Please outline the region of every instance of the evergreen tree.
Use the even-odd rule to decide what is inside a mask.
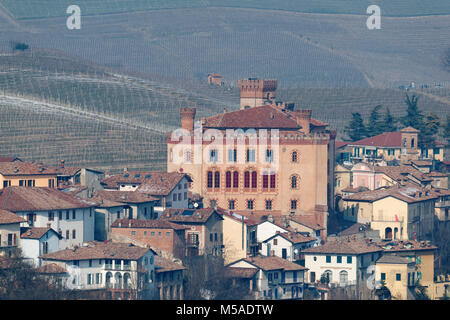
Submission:
[[[424,125],[420,133],[419,140],[419,142],[422,147],[426,147],[430,148],[435,146],[435,136],[439,131],[440,125],[440,121],[439,117],[435,114],[434,113],[430,113],[425,116]]]
[[[384,126],[381,120],[380,110],[382,106],[380,105],[376,105],[372,110],[369,118],[369,122],[367,128],[367,132],[368,136],[375,136],[380,134],[383,133]]]
[[[352,113],[352,118],[349,123],[349,124],[344,130],[345,132],[348,136],[351,141],[357,141],[367,137],[367,130],[364,124],[363,118],[362,117],[360,113]]]
[[[402,118],[401,119],[402,124],[406,127],[410,126],[420,131],[423,129],[423,116],[422,112],[418,109],[417,102],[418,104],[418,99],[419,98],[414,95],[410,98],[407,93],[406,95],[405,102],[407,105],[407,115]]]
[[[396,119],[391,115],[390,110],[387,106],[386,111],[386,112],[384,116],[382,124],[383,130],[383,132],[392,132],[397,131],[397,119]]]

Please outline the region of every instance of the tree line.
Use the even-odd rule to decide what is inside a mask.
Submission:
[[[388,106],[382,115],[382,105],[378,105],[373,108],[366,123],[361,114],[357,112],[352,114],[350,121],[344,130],[347,136],[346,141],[357,141],[369,137],[375,136],[385,132],[393,132],[405,127],[412,127],[419,130],[418,139],[418,146],[422,148],[428,148],[436,146],[436,138],[439,135],[446,140],[447,145],[450,145],[450,114],[447,114],[445,123],[434,113],[425,113],[419,109],[418,104],[419,97],[413,95],[410,97],[407,93],[404,101],[407,106],[406,114],[402,117],[396,118],[390,113]]]

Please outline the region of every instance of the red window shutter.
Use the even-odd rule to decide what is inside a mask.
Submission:
[[[33,221],[36,222],[36,214],[33,214]]]
[[[13,238],[13,245],[16,246],[17,236],[18,235],[14,233]]]

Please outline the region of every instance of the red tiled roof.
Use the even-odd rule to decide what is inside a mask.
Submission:
[[[404,186],[396,185],[391,187],[357,193],[343,198],[344,201],[362,201],[371,202],[379,200],[390,196],[408,203],[411,203],[429,200],[438,198],[435,194],[429,190],[409,184]]]
[[[432,243],[428,241],[424,241],[403,240],[394,240],[396,241],[381,242],[376,244],[387,253],[390,252],[416,251],[431,250],[436,250],[439,248],[431,244]]]
[[[221,212],[224,217],[226,216],[227,217],[234,220],[242,223],[242,218],[244,218],[244,224],[251,226],[257,225],[260,223],[260,219],[252,217],[251,215],[240,215],[236,213],[232,212],[228,210],[222,210]]]
[[[407,177],[408,174],[423,182],[428,181],[432,181],[425,174],[411,166],[401,165],[403,166],[374,166],[375,172],[382,173],[397,181],[401,180],[405,180],[403,181],[409,180]]]
[[[14,212],[29,211],[38,211],[64,209],[70,209],[94,207],[97,203],[83,199],[77,198],[53,188],[23,187],[14,186],[12,187],[8,187],[2,190],[0,194],[0,208]]]
[[[57,235],[58,233],[57,232],[50,228],[44,227],[24,227],[20,228],[21,238],[26,239],[41,239],[48,231],[53,230]]]
[[[0,162],[11,162],[18,161],[22,162],[22,160],[16,157],[0,157]]]
[[[219,215],[220,219],[223,219],[221,214],[217,213],[215,209],[211,208],[193,209],[181,209],[167,208],[161,215],[159,219],[168,221],[176,223],[205,223],[215,212]]]
[[[171,271],[185,270],[187,268],[182,265],[174,262],[170,260],[159,256],[155,256],[154,258],[155,270],[156,273],[159,273]]]
[[[345,146],[349,144],[349,142],[339,141],[335,141],[335,149],[339,149],[341,147]]]
[[[112,223],[111,227],[120,228],[145,228],[166,229],[183,230],[186,228],[179,225],[168,221],[160,220],[145,220],[131,219],[126,218],[122,219],[117,219]]]
[[[309,248],[302,250],[302,253],[308,254],[311,253],[320,253],[327,254],[325,253],[334,254],[356,254],[356,255],[374,252],[382,251],[382,249],[373,243],[369,244],[364,240],[338,240],[334,241],[330,241],[320,246]]]
[[[36,271],[37,273],[44,274],[62,274],[67,273],[67,270],[64,268],[60,266],[55,263],[51,263],[47,264],[37,268]]]
[[[256,256],[254,257],[250,257],[243,260],[262,269],[266,271],[277,270],[293,271],[296,270],[306,270],[308,269],[300,265],[281,258],[276,256]]]
[[[386,132],[379,135],[367,138],[354,142],[349,142],[348,145],[363,146],[386,147],[401,147],[401,134],[398,130],[397,132]]]
[[[303,236],[302,234],[294,232],[285,232],[281,233],[277,232],[276,234],[269,238],[263,241],[266,242],[270,240],[275,237],[280,236],[287,240],[288,241],[294,244],[301,243],[305,243],[309,242],[316,241],[316,239],[311,237]]]
[[[119,184],[134,184],[139,185],[136,191],[152,195],[165,196],[169,194],[185,176],[190,181],[189,176],[184,173],[174,172],[163,172],[141,171],[138,172],[125,172],[121,174],[111,176],[101,181],[102,184],[111,189],[119,189]]]
[[[23,175],[56,175],[55,167],[47,166],[41,163],[31,162],[23,162],[17,161],[15,162],[0,162],[0,174],[8,176]]]
[[[291,220],[298,223],[317,231],[325,229],[323,225],[317,221],[317,216],[313,215],[303,215],[295,214],[297,215],[292,215],[288,217],[288,220]]]
[[[102,199],[116,202],[117,203],[143,203],[157,201],[158,199],[148,194],[145,194],[134,191],[115,191],[117,190],[106,191],[97,191],[95,195],[95,199]]]
[[[203,127],[208,128],[253,128],[257,129],[262,128],[266,128],[291,129],[296,130],[300,129],[300,125],[296,122],[295,111],[282,111],[280,108],[273,105],[266,105],[262,106],[228,112],[206,118]],[[311,118],[309,123],[313,126],[325,126],[328,125],[315,119]]]
[[[138,260],[148,252],[150,248],[139,247],[129,243],[101,242],[92,241],[87,243],[88,246],[83,246],[72,249],[67,249],[54,252],[40,256],[43,260],[69,261],[78,260],[101,259],[113,259],[134,260]]]
[[[227,278],[240,278],[249,279],[253,278],[256,273],[258,272],[258,268],[249,268],[231,267],[227,267],[224,276]]]
[[[0,224],[10,224],[26,222],[26,220],[12,212],[0,209]]]

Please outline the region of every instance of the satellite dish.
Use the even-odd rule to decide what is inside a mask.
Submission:
[[[294,253],[297,254],[299,253],[299,251],[296,247],[296,249],[294,249]]]
[[[197,208],[198,207],[198,203],[194,203],[194,207]]]

